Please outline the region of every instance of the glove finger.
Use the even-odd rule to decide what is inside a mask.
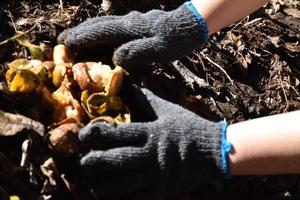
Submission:
[[[144,170],[140,171],[128,171],[121,173],[115,173],[117,172],[102,174],[102,176],[97,179],[90,180],[89,182],[97,192],[98,195],[105,196],[114,196],[130,194],[135,193],[140,190],[144,188],[148,185],[149,181],[153,177],[153,173],[149,170]]]
[[[172,116],[172,113],[175,112],[174,115],[178,114],[181,110],[185,109],[179,105],[170,102],[163,99],[159,97],[149,90],[145,88],[136,88],[134,92],[134,95],[130,96],[131,100],[132,101],[128,103],[129,106],[130,104],[130,109],[132,112],[141,113],[145,113],[144,115],[150,116],[148,117],[149,120],[149,118],[153,121],[159,117],[163,116],[164,115]],[[155,119],[154,117],[153,115],[155,115]]]
[[[115,45],[119,45],[134,39],[141,38],[141,35],[129,29],[131,27],[123,26],[124,20],[121,15],[120,17],[112,16],[103,16],[96,19],[92,19],[91,18],[92,22],[88,21],[83,23],[69,31],[64,40],[64,43],[74,49],[78,50],[87,48],[95,46],[102,44]]]
[[[88,144],[96,148],[100,146],[104,146],[108,148],[124,146],[142,146],[146,143],[147,139],[147,135],[148,129],[149,124],[145,123],[140,123],[120,124],[116,126],[106,123],[97,123],[91,124],[86,126],[80,130],[79,135],[79,140],[84,143]]]
[[[102,150],[92,151],[83,156],[80,161],[80,164],[83,169],[87,173],[95,174],[100,173],[104,171],[122,171],[132,169],[138,169],[147,167],[151,166],[154,162],[154,158],[150,154],[145,148],[137,147],[119,147],[121,148],[116,148],[103,151]]]
[[[167,62],[175,60],[174,49],[174,48],[170,49],[170,43],[163,38],[159,37],[148,37],[150,38],[137,39],[130,42],[126,43],[121,46],[114,52],[113,59],[115,65],[119,65],[126,68],[128,71],[135,69],[132,67],[148,65],[154,62]]]
[[[57,42],[60,44],[64,44],[68,45],[68,41],[65,41],[68,36],[73,34],[71,33],[76,29],[81,29],[83,27],[87,27],[92,25],[98,22],[102,22],[114,20],[118,18],[120,16],[102,16],[100,17],[96,17],[88,19],[85,21],[81,23],[77,26],[72,28],[69,28],[65,30],[61,33],[59,35],[57,39]]]

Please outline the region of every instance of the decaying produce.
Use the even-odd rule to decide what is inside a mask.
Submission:
[[[79,124],[75,123],[67,123],[61,125],[54,129],[50,131],[49,138],[50,144],[52,149],[57,152],[59,153],[63,153],[64,155],[68,155],[79,151],[78,147],[78,143],[77,134],[80,131],[78,130],[82,127]]]
[[[56,45],[53,50],[53,60],[46,61],[34,59],[29,60],[25,59],[16,59],[9,64],[9,68],[6,74],[7,88],[12,93],[26,94],[37,93],[44,105],[50,108],[53,112],[49,118],[47,126],[49,127],[48,134],[46,134],[47,140],[51,149],[56,152],[65,155],[69,155],[78,151],[77,146],[77,134],[82,126],[89,122],[100,121],[104,119],[110,118],[111,120],[103,120],[111,123],[130,123],[130,115],[129,110],[118,95],[122,85],[124,71],[121,67],[117,66],[112,70],[110,66],[105,65],[100,62],[82,62],[76,63],[71,51],[65,45]]]

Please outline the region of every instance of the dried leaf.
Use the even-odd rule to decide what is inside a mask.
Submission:
[[[278,48],[279,47],[280,37],[278,36],[273,36],[275,37],[268,36],[268,38],[275,47]]]
[[[55,187],[57,183],[56,184],[55,176],[59,175],[59,169],[58,171],[57,166],[53,158],[51,157],[43,163],[40,167],[41,170],[44,175],[48,178],[50,185]]]
[[[101,8],[105,11],[106,14],[111,14],[112,12],[112,0],[102,0]]]
[[[284,45],[286,49],[292,52],[296,52],[300,53],[300,43],[299,42],[293,43],[291,43],[285,42]]]
[[[11,136],[15,135],[25,129],[32,130],[36,131],[39,135],[43,136],[45,131],[45,130],[44,126],[40,123],[24,116],[16,114],[6,113],[0,110],[0,135],[3,136]]]
[[[295,8],[287,8],[289,9],[284,9],[284,12],[289,15],[294,16],[292,17],[299,18],[300,20],[300,10]]]
[[[38,46],[31,43],[26,39],[25,35],[21,35],[15,38],[17,39],[15,39],[19,44],[24,46],[28,48],[30,52],[31,56],[32,59],[43,60],[43,54],[42,49]]]

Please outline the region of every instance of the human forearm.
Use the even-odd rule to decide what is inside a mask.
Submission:
[[[209,34],[212,34],[225,27],[237,21],[253,12],[269,1],[270,0],[251,0],[247,1],[235,0],[191,0],[191,1],[197,10],[204,18],[208,26]]]
[[[230,125],[227,130],[227,140],[232,143],[233,148],[229,156],[231,175],[261,175],[284,174],[291,174],[300,173],[300,125],[299,121],[300,117],[300,111],[293,112],[256,119]]]

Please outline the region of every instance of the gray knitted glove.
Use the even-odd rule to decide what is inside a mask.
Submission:
[[[79,138],[83,143],[94,147],[98,145],[106,145],[107,149],[103,150],[99,150],[93,149],[82,157],[80,163],[87,179],[98,195],[98,199],[137,199],[141,200],[146,199],[163,199],[168,197],[186,193],[198,187],[203,183],[221,177],[227,173],[226,155],[222,150],[224,141],[221,135],[226,130],[226,126],[220,122],[216,123],[206,120],[180,106],[166,101],[156,96],[148,90],[145,89],[136,93],[132,101],[136,109],[134,112],[144,113],[143,116],[153,120],[148,122],[136,122],[129,124],[123,124],[115,126],[109,124],[101,123],[86,126],[79,132]]]
[[[159,10],[152,10],[146,13],[142,13],[133,11],[124,16],[105,16],[89,19],[76,27],[65,31],[59,35],[58,42],[63,43],[77,50],[86,48],[102,44],[121,45],[114,53],[113,58],[114,63],[124,67],[139,66],[156,62],[169,62],[183,57],[202,45],[207,42],[208,34],[206,23],[190,2],[187,2],[178,8],[172,11],[167,12]]]

